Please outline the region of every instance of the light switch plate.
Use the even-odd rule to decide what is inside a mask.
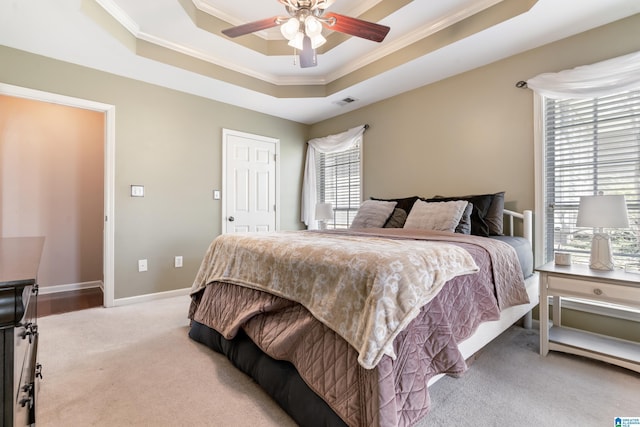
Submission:
[[[142,185],[131,185],[131,197],[144,197],[144,186]]]
[[[221,194],[220,190],[214,190],[213,192],[213,196],[214,200],[219,200],[221,198]]]

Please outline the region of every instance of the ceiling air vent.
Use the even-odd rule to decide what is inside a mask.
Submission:
[[[351,103],[357,101],[357,99],[352,97],[347,97],[335,103],[341,106],[343,106]]]

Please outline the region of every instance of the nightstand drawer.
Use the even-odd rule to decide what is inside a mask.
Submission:
[[[625,305],[630,305],[640,307],[640,287],[621,285],[588,280],[583,280],[574,278],[560,277],[549,275],[547,278],[547,287],[549,294],[560,294],[563,296],[573,296],[602,301],[616,302]]]

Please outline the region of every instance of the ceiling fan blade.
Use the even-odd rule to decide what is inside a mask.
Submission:
[[[379,42],[383,41],[390,29],[390,27],[339,14],[328,12],[323,15],[323,18],[335,18],[335,25],[326,25],[328,29],[374,41]]]
[[[303,50],[299,53],[300,65],[301,68],[306,68],[313,67],[317,66],[315,51],[312,47],[311,40],[308,36],[305,36],[303,40]]]
[[[229,28],[221,31],[225,35],[232,38],[263,30],[268,29],[274,27],[278,25],[278,17],[276,16],[252,22]]]

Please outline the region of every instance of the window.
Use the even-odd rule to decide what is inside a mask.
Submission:
[[[573,262],[588,264],[593,230],[575,227],[580,196],[595,195],[601,191],[605,194],[625,196],[628,212],[630,229],[609,229],[616,268],[640,262],[640,89],[591,99],[556,99],[546,98],[542,99],[544,188],[542,196],[544,205],[544,234],[543,263],[552,260],[554,251],[559,250],[572,253]]]
[[[330,229],[343,229],[349,227],[358,210],[361,203],[361,139],[353,147],[344,151],[335,153],[320,153],[316,154],[317,188],[318,201],[333,204],[334,214],[333,220],[326,221],[326,227]]]

